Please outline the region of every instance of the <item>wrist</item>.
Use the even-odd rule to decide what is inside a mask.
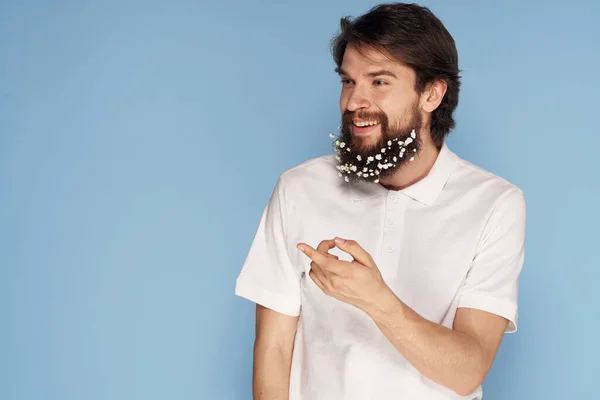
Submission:
[[[391,316],[401,317],[405,315],[406,306],[387,285],[379,294],[376,299],[366,312],[376,323],[382,323],[390,319]]]

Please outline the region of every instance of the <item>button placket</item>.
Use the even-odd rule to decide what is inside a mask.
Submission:
[[[401,245],[403,234],[403,227],[404,215],[408,201],[407,197],[401,194],[390,192],[386,200],[386,207],[383,224],[383,238],[381,250],[381,256],[382,264],[380,267],[385,278],[392,279],[396,277],[398,269],[398,264],[401,250]]]

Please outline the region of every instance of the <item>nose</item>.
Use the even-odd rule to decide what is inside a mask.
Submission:
[[[360,109],[368,109],[370,105],[370,102],[363,89],[358,87],[354,87],[347,100],[346,105],[346,109],[351,112],[354,112]]]

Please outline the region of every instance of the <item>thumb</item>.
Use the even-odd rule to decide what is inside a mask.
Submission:
[[[357,261],[365,266],[372,267],[374,263],[369,253],[364,250],[356,241],[352,240],[346,240],[342,238],[336,237],[335,242],[336,246],[343,251],[349,254]]]

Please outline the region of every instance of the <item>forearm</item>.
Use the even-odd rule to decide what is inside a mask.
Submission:
[[[253,383],[253,400],[288,400],[289,396],[289,384],[291,361],[291,352],[285,352],[277,347],[262,345],[257,341],[254,348]]]
[[[392,292],[386,295],[377,307],[367,311],[382,332],[394,346],[417,370],[430,379],[452,390],[461,395],[467,395],[471,393],[478,387],[484,376],[484,371],[489,369],[484,350],[477,340],[463,333],[458,332],[425,319],[399,300]]]

